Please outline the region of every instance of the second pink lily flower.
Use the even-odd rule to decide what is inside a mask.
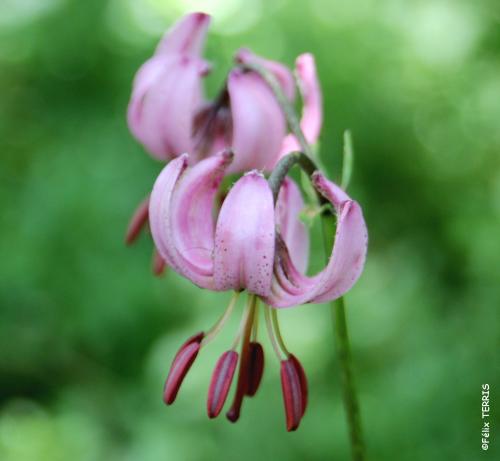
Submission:
[[[188,152],[189,162],[193,164],[226,148],[231,148],[235,153],[235,158],[225,173],[245,172],[251,169],[270,170],[282,155],[297,149],[297,144],[292,135],[288,135],[284,116],[272,91],[259,75],[237,68],[230,71],[226,84],[218,98],[211,102],[206,101],[203,95],[202,79],[210,70],[210,66],[201,56],[203,46],[211,17],[203,13],[193,13],[184,17],[169,30],[158,46],[154,55],[139,70],[135,78],[128,110],[128,124],[132,133],[154,157],[166,161]],[[297,59],[296,71],[304,101],[302,127],[310,144],[316,142],[322,122],[321,96],[317,80],[314,60],[310,54],[304,54]],[[254,62],[263,66],[275,76],[287,97],[292,101],[295,96],[295,81],[290,70],[282,64],[259,57],[246,49],[241,49],[235,57],[239,64]]]
[[[246,313],[243,318],[244,331],[237,387],[233,403],[226,417],[233,422],[238,420],[244,397],[253,395],[262,376],[263,354],[261,345],[250,338],[250,332],[257,328],[254,316],[258,297],[266,304],[276,308],[289,307],[308,302],[317,303],[336,299],[349,290],[358,279],[363,269],[367,247],[367,230],[360,206],[341,189],[317,171],[312,176],[313,185],[333,206],[337,215],[335,242],[328,264],[316,276],[306,276],[309,248],[308,234],[299,216],[304,204],[299,188],[290,178],[284,179],[275,204],[270,184],[259,171],[253,170],[241,177],[230,190],[218,210],[216,204],[221,182],[234,154],[226,151],[202,161],[190,168],[187,155],[182,155],[168,164],[157,179],[152,192],[149,207],[150,225],[153,238],[160,255],[170,267],[200,287],[218,291],[234,290],[236,294],[246,289],[249,294]],[[269,336],[281,364],[281,377],[287,427],[289,431],[297,429],[306,410],[308,389],[305,371],[297,358],[286,349],[279,333],[276,318],[274,327],[268,323]],[[172,404],[182,382],[203,344],[217,333],[197,333],[185,343],[174,358],[165,386],[164,402]],[[238,359],[234,344],[217,362],[210,386],[207,406],[209,418],[217,417],[227,397]],[[220,322],[209,331],[218,332],[229,314],[224,314]],[[226,312],[231,312],[235,304],[232,300]]]

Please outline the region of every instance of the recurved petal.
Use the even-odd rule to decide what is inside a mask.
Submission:
[[[188,165],[187,153],[168,163],[161,172],[155,182],[149,201],[149,223],[152,236],[157,250],[163,259],[175,270],[179,272],[177,265],[176,249],[172,242],[171,229],[172,228],[170,211],[173,192],[176,184]]]
[[[287,177],[283,182],[279,193],[276,205],[276,221],[277,227],[287,247],[293,262],[299,271],[303,272],[307,269],[309,253],[309,234],[307,229],[300,219],[300,214],[304,206],[304,202],[300,190],[294,181]]]
[[[212,255],[214,244],[213,202],[225,170],[233,155],[227,151],[200,162],[187,170],[187,154],[170,162],[161,173],[154,186],[150,201],[150,225],[153,238],[160,254],[169,266],[201,287],[213,289],[213,268]]]
[[[152,155],[161,160],[167,160],[191,150],[193,141],[192,136],[194,115],[203,104],[202,87],[201,81],[204,68],[204,64],[200,59],[183,56],[166,56],[162,55],[154,57],[143,65],[136,78],[127,114],[128,124],[133,134],[145,147]]]
[[[273,199],[271,190],[265,178],[256,171],[251,171],[238,180],[229,193],[222,205],[217,222],[215,236],[214,263],[214,276],[216,290],[238,290],[246,288],[249,292],[262,296],[266,296],[270,293],[275,242],[275,229]]]
[[[337,225],[333,250],[326,267],[319,274],[309,278],[299,271],[293,262],[285,244],[280,240],[277,249],[277,254],[275,260],[273,283],[271,293],[266,302],[274,307],[289,307],[308,302],[318,303],[333,300],[341,296],[351,288],[360,276],[363,269],[367,250],[367,230],[361,208],[358,203],[351,199],[340,187],[328,181],[321,173],[317,172],[313,175],[313,184],[320,193],[332,203],[335,208],[337,216]]]
[[[255,73],[244,73],[239,70],[233,70],[228,77],[228,89],[231,108],[232,125],[233,129],[232,145],[235,153],[235,159],[228,172],[240,172],[252,169],[267,169],[274,165],[279,154],[282,141],[286,131],[285,117],[272,92],[265,82]]]
[[[306,139],[309,144],[315,144],[319,136],[322,124],[322,96],[316,70],[315,61],[313,55],[307,53],[299,56],[296,61],[296,73],[298,78],[301,95],[302,95],[303,105],[300,125]],[[294,151],[301,150],[296,138],[293,134],[288,134],[283,141],[280,157]]]
[[[203,49],[207,31],[211,20],[210,15],[200,12],[188,14],[175,23],[166,33],[160,42],[156,50],[155,54],[173,54],[177,53],[187,55],[199,57]]]
[[[243,64],[255,62],[257,64],[261,65],[274,75],[280,84],[286,96],[292,101],[295,97],[295,81],[292,73],[289,68],[279,62],[266,59],[255,54],[247,48],[241,48],[236,55],[236,61]]]

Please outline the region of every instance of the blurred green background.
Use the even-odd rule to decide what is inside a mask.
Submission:
[[[281,313],[283,332],[291,350],[302,360],[310,379],[310,406],[298,432],[286,434],[277,362],[269,347],[263,385],[255,398],[245,403],[241,420],[233,426],[222,417],[209,422],[204,411],[210,373],[219,354],[228,348],[240,316],[236,314],[219,339],[203,351],[188,377],[174,406],[167,408],[161,402],[163,382],[176,349],[188,335],[210,326],[227,304],[230,294],[201,291],[172,272],[159,280],[150,274],[151,239],[145,235],[131,250],[123,246],[123,234],[132,209],[149,190],[161,167],[130,137],[124,120],[134,72],[151,54],[162,32],[187,10],[204,10],[215,15],[205,54],[216,66],[206,85],[213,95],[229,69],[234,51],[245,44],[257,52],[292,65],[297,54],[310,50],[316,57],[325,100],[325,119],[320,153],[333,179],[339,176],[342,130],[352,129],[356,155],[351,194],[362,203],[370,232],[369,255],[365,273],[347,298],[353,352],[369,455],[372,460],[455,460],[498,459],[499,433],[498,309],[500,298],[500,9],[497,0],[346,1],[313,0],[309,2],[249,0],[199,1],[145,0],[0,0],[0,354],[0,457],[1,461],[60,460],[302,460],[349,459],[349,449],[328,306],[308,305]],[[481,452],[481,383],[492,385],[493,439],[489,453]]]

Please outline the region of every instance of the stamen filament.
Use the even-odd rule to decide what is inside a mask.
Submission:
[[[229,318],[234,308],[239,297],[240,292],[234,292],[229,304],[225,311],[217,321],[207,333],[201,343],[201,346],[204,346],[212,341],[220,332]]]
[[[271,308],[265,305],[264,310],[266,325],[270,341],[279,361],[283,360],[282,353],[274,331],[271,315]]]
[[[253,298],[254,297],[250,296],[247,301],[247,303],[245,307],[244,313],[239,326],[237,334],[232,344],[231,349],[234,350],[236,349],[239,343],[245,329],[247,325],[251,309],[252,310]]]
[[[275,309],[270,308],[272,321],[277,340],[281,348],[287,357],[291,355],[286,347],[280,330],[279,323],[277,315],[277,310]]]
[[[255,308],[253,325],[252,334],[252,341],[256,343],[258,333],[259,319],[259,300],[257,297],[255,300]]]

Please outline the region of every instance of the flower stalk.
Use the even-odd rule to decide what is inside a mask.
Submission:
[[[341,373],[341,381],[344,406],[349,430],[352,455],[353,461],[363,461],[365,457],[365,448],[358,399],[352,369],[352,363],[344,299],[341,297],[331,303],[334,334]],[[302,152],[295,152],[284,157],[279,161],[269,179],[269,183],[272,190],[275,201],[281,184],[291,167],[297,163],[310,177],[317,169],[314,160],[314,154],[302,131],[298,117],[275,77],[262,66],[254,62],[247,62],[241,65],[243,69],[258,73],[270,87],[283,111],[289,128],[297,140]],[[335,217],[326,206],[321,214],[325,255],[327,260],[333,246],[336,226]],[[350,179],[352,168],[352,151],[350,135],[347,131],[344,140],[344,146],[342,184],[342,189],[346,188]],[[320,197],[320,203],[324,200]]]

